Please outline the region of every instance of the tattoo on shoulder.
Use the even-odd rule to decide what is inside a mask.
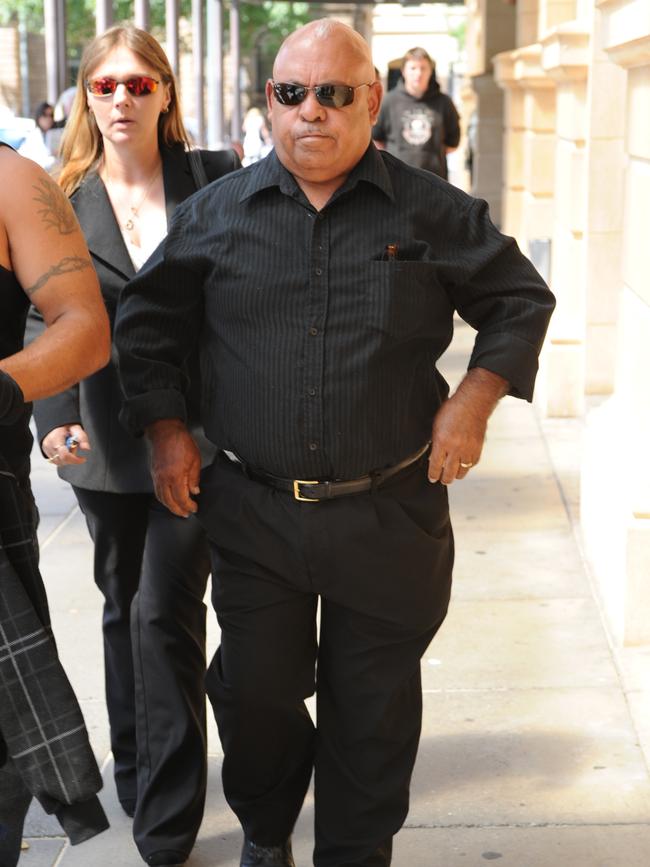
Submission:
[[[26,294],[30,296],[41,288],[52,278],[69,273],[82,271],[88,268],[92,268],[92,264],[88,258],[76,256],[69,256],[63,258],[46,272],[30,287],[25,289]]]
[[[37,194],[33,199],[41,206],[38,212],[47,228],[54,228],[62,235],[68,235],[74,232],[77,227],[75,216],[71,206],[62,191],[55,182],[48,178],[39,178],[38,184],[32,185]]]

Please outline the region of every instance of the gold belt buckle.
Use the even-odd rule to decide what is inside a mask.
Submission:
[[[306,502],[320,502],[319,498],[308,498],[301,495],[299,487],[302,484],[316,484],[320,483],[316,480],[293,480],[293,490],[294,498],[299,501]]]

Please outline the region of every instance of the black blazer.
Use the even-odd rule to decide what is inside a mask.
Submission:
[[[82,424],[88,434],[92,448],[84,465],[62,467],[58,471],[62,478],[81,488],[117,493],[151,492],[152,488],[145,441],[130,436],[119,423],[118,417],[122,399],[117,373],[116,359],[114,354],[107,366],[63,393],[34,403],[34,416],[40,442],[53,428],[72,423]],[[98,276],[112,329],[121,290],[135,272],[103,183],[96,173],[87,177],[70,198],[84,234]],[[185,150],[180,144],[171,148],[161,147],[166,207],[168,222],[178,204],[197,191]],[[205,438],[199,423],[198,353],[197,358],[191,360],[189,373],[192,384],[188,398],[188,412],[193,433],[199,442],[205,464],[209,461],[214,450]],[[239,159],[233,150],[220,151],[201,151],[200,156],[209,182],[239,167]]]

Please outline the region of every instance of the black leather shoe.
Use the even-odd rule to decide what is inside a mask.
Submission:
[[[245,839],[240,862],[240,867],[295,867],[295,863],[292,855],[291,842],[289,838],[284,844],[277,846],[265,846],[257,845],[249,839]]]

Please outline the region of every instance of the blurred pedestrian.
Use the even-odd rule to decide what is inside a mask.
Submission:
[[[53,149],[49,134],[54,124],[54,109],[48,102],[40,102],[34,113],[35,127],[27,136],[18,151],[20,155],[29,158],[48,171],[52,170],[57,162],[56,153]]]
[[[264,117],[259,107],[252,106],[246,113],[242,126],[244,132],[243,147],[244,156],[242,162],[244,166],[252,164],[267,155],[272,147],[272,138]]]
[[[61,92],[57,100],[54,110],[55,127],[64,127],[71,113],[77,90],[77,86],[70,86]]]
[[[427,170],[447,179],[446,154],[456,149],[460,139],[459,115],[450,97],[443,93],[436,79],[434,63],[426,50],[416,46],[405,53],[402,63],[402,78],[392,90],[385,94],[378,119],[371,134],[377,144],[410,165]]]
[[[52,394],[107,363],[109,352],[109,332],[106,314],[88,252],[72,210],[57,185],[34,162],[21,158],[0,142],[0,866],[13,867],[18,862],[24,819],[33,796],[37,798],[47,813],[54,813],[74,845],[104,830],[108,824],[96,795],[102,784],[78,704],[59,661],[51,631],[47,599],[38,566],[37,514],[29,482],[31,438],[29,426],[31,411],[29,401]],[[48,326],[38,340],[24,349],[23,339],[30,300],[40,311]]]
[[[207,772],[205,704],[205,608],[203,601],[210,565],[206,535],[197,521],[176,518],[158,503],[153,493],[145,441],[131,438],[119,423],[120,392],[114,360],[106,368],[60,396],[38,404],[35,413],[42,448],[48,456],[59,454],[60,476],[70,482],[86,519],[95,550],[94,577],[105,599],[103,625],[107,700],[117,793],[124,810],[134,817],[133,834],[142,857],[151,865],[180,864],[190,855],[203,815]],[[167,233],[168,221],[177,205],[202,186],[240,166],[233,151],[190,151],[173,74],[162,48],[149,33],[130,26],[116,26],[92,41],[81,59],[76,96],[62,143],[61,187],[69,195],[87,241],[112,323],[121,287],[135,274]],[[203,435],[198,422],[198,365],[192,356],[184,373],[191,378],[190,423],[202,444],[204,461],[209,463],[214,451]],[[75,447],[65,448],[71,436]]]

